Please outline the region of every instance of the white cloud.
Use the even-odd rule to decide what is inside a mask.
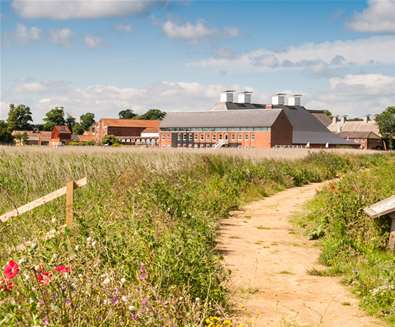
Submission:
[[[40,82],[27,82],[17,85],[16,90],[19,92],[24,92],[35,93],[42,92],[47,90],[47,86]]]
[[[222,30],[213,28],[207,26],[205,22],[201,21],[197,21],[196,23],[189,22],[181,23],[177,23],[171,20],[167,20],[161,25],[162,30],[167,37],[174,39],[180,39],[180,40],[196,42],[196,41],[216,36],[235,37],[239,36],[240,32],[238,28],[232,27],[227,27]]]
[[[395,0],[370,0],[367,9],[359,13],[355,14],[351,21],[350,21],[349,25],[353,30],[361,32],[395,32]]]
[[[129,33],[133,31],[133,29],[131,25],[127,24],[118,24],[114,26],[114,29],[118,31],[124,32],[128,32]]]
[[[182,24],[178,24],[168,19],[162,26],[163,32],[170,38],[194,41],[208,37],[214,34],[216,32],[208,27],[207,27],[205,23],[200,21],[194,24],[189,22]]]
[[[84,39],[85,45],[89,48],[95,48],[99,47],[102,43],[102,39],[98,37],[94,36],[86,36]]]
[[[97,0],[74,0],[70,1],[66,0],[12,0],[12,6],[19,15],[26,18],[34,18],[65,19],[86,18],[90,19],[103,17],[126,16],[141,13],[157,5],[167,3],[163,0],[113,0],[109,1]]]
[[[39,28],[32,26],[33,27],[28,27],[22,24],[18,24],[16,30],[16,39],[22,42],[36,41],[40,39],[41,35],[41,31]]]
[[[63,29],[51,30],[50,33],[50,39],[53,43],[65,46],[69,45],[71,41],[72,35],[73,34],[71,30],[67,28],[61,28]]]

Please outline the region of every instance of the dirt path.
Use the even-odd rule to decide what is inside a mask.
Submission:
[[[314,184],[287,190],[267,198],[250,204],[230,218],[222,221],[218,248],[223,252],[226,266],[232,271],[230,283],[233,301],[237,310],[237,321],[247,326],[339,326],[343,327],[384,326],[382,322],[368,316],[358,308],[358,301],[337,278],[314,276],[306,272],[313,267],[319,269],[323,268],[317,262],[320,250],[313,242],[295,234],[289,220],[295,211],[300,210],[305,202],[313,197],[322,184]]]

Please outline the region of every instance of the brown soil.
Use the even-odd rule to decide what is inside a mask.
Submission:
[[[231,270],[230,287],[235,308],[235,320],[247,326],[337,326],[345,327],[384,326],[382,322],[370,317],[359,309],[357,300],[345,286],[341,284],[340,279],[332,277],[315,276],[307,272],[313,268],[320,270],[325,269],[317,263],[320,251],[315,242],[309,241],[295,232],[289,220],[294,213],[301,210],[305,202],[313,197],[323,183],[287,190],[248,205],[241,212],[236,212],[228,219],[224,219],[221,224],[218,249],[223,253],[226,267]]]

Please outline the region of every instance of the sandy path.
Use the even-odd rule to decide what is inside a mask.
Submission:
[[[323,184],[314,184],[302,187],[289,189],[262,200],[250,204],[230,218],[222,221],[219,240],[219,248],[223,253],[226,267],[232,271],[230,283],[232,298],[236,308],[237,321],[249,326],[339,326],[343,327],[384,326],[382,322],[368,316],[358,308],[358,301],[345,286],[341,284],[338,278],[313,276],[306,272],[313,267],[322,268],[317,262],[320,250],[313,242],[295,234],[289,221],[290,216],[296,211],[301,209],[303,204],[314,196],[316,192]]]

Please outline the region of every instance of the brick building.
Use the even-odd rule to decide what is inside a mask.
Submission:
[[[202,112],[169,112],[160,124],[160,146],[165,147],[238,147],[269,148],[279,146],[297,147],[296,146],[319,148],[348,147],[355,147],[355,143],[345,139],[329,131],[311,112],[301,105],[301,95],[288,96],[282,93],[275,95],[272,100],[272,105],[251,103],[251,92],[240,92],[237,102],[233,101],[234,91],[224,91],[221,95],[220,100],[210,111]]]
[[[159,128],[160,120],[144,120],[122,119],[101,119],[94,125],[93,132],[95,135],[95,140],[96,144],[102,144],[105,136],[110,135],[116,137],[122,144],[137,145],[149,145],[151,146],[158,145],[159,135]]]

